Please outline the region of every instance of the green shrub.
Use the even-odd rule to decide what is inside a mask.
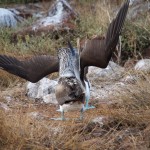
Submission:
[[[148,22],[146,23],[144,23],[144,19],[143,18],[143,22],[136,21],[134,22],[129,21],[127,22],[126,23],[122,33],[122,60],[125,60],[129,58],[130,57],[137,58],[141,58],[141,54],[145,51],[144,50],[150,46],[150,25],[149,27]]]

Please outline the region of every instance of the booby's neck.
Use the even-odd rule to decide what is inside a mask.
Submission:
[[[63,49],[59,49],[58,53],[59,61],[59,77],[75,77],[74,68],[72,61],[73,58],[71,57],[73,57],[71,53],[71,50],[68,48],[61,48]]]
[[[59,64],[59,76],[62,77],[76,77],[79,81],[80,79],[80,74],[79,69],[80,71],[79,60],[79,55],[77,51],[75,50],[77,49],[72,49],[72,50],[69,48],[62,48],[58,50]]]

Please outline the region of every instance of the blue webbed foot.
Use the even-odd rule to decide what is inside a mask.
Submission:
[[[84,108],[84,110],[93,109],[96,107],[91,105],[86,105]]]

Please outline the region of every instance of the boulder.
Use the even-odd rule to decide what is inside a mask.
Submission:
[[[34,83],[28,82],[27,85],[26,90],[27,88],[27,96],[31,98],[38,99],[40,99],[47,103],[50,103],[57,104],[57,102],[55,96],[55,86],[57,85],[57,81],[51,80],[47,78],[44,78],[42,79],[36,83]]]
[[[43,18],[41,18],[34,23],[30,26],[15,33],[14,32],[13,38],[15,42],[17,39],[17,35],[18,35],[24,39],[25,35],[40,35],[44,33],[45,34],[54,33],[60,31],[61,33],[65,32],[72,31],[75,29],[75,23],[73,23],[73,19],[74,21],[77,17],[78,16],[76,12],[74,11],[66,0],[57,0],[52,6],[49,11],[47,16]]]
[[[89,79],[93,81],[94,80],[98,80],[96,79],[101,80],[116,80],[120,79],[120,76],[121,78],[125,70],[124,69],[124,68],[111,61],[110,61],[107,67],[108,68],[103,69],[96,67],[89,67],[88,71],[88,75]]]
[[[9,27],[14,28],[18,25],[16,24],[19,23],[23,21],[29,17],[32,17],[38,15],[32,12],[35,12],[30,9],[27,9],[24,5],[23,9],[20,5],[20,7],[12,8],[4,9],[6,8],[0,8],[0,27]]]
[[[109,103],[108,99],[111,97],[119,95],[120,91],[124,88],[125,84],[122,82],[120,80],[125,72],[125,69],[122,67],[111,61],[110,61],[107,67],[108,68],[103,69],[96,67],[89,67],[88,74],[88,78],[91,83],[91,87],[90,92],[91,98],[89,99],[96,101],[98,100],[98,104],[100,102]]]
[[[125,94],[126,90],[125,92],[125,88],[128,86],[122,82],[118,81],[117,82],[113,81],[109,82],[104,81],[103,83],[103,81],[101,82],[102,81],[93,83],[92,84],[90,92],[91,97],[90,98],[92,103],[96,103],[100,104],[98,103],[108,104],[108,105],[112,103],[110,100],[111,100],[117,96],[119,96],[121,94]]]
[[[131,19],[136,19],[139,15],[143,14],[149,11],[150,7],[149,2],[148,0],[130,0],[129,6],[131,7],[128,9],[127,17],[128,19],[134,21]],[[120,5],[124,2],[121,0],[115,0],[114,0],[114,4],[115,2],[116,1],[117,6],[117,10],[116,8],[117,11],[113,11],[116,13],[115,14],[117,13],[120,8]],[[108,0],[109,2],[109,4],[113,4],[112,1],[113,0]]]
[[[138,0],[130,0],[130,9],[129,9],[127,17],[131,20],[132,19],[134,19],[141,14],[145,13],[149,11],[149,2],[148,1]]]
[[[0,27],[8,27],[15,28],[17,26],[17,22],[20,21],[21,18],[11,11],[11,10],[3,8],[0,8]]]
[[[135,66],[134,69],[138,71],[141,71],[146,73],[150,73],[150,59],[143,59],[139,61],[138,61]]]

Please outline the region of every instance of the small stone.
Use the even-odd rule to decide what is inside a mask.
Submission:
[[[4,103],[0,102],[0,108],[4,109],[6,111],[10,111],[11,109]]]
[[[28,114],[29,116],[35,119],[42,120],[40,119],[44,119],[44,117],[41,113],[37,112],[32,112]]]
[[[150,59],[143,59],[139,61],[138,61],[135,66],[134,68],[135,70],[147,73],[150,73]]]
[[[13,98],[10,96],[4,96],[4,98],[8,103],[12,101]]]
[[[94,123],[97,123],[101,126],[99,127],[103,127],[104,124],[108,118],[104,116],[99,116],[95,118],[91,121]]]

